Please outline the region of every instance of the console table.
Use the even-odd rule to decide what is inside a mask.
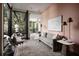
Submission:
[[[68,56],[70,52],[69,47],[70,46],[76,44],[67,40],[58,40],[57,42],[61,43],[62,45],[62,54],[67,56],[67,54]]]

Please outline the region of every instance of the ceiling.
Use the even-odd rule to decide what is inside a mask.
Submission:
[[[10,6],[12,6],[14,10],[16,10],[26,12],[26,10],[30,11],[29,16],[30,16],[30,20],[35,21],[37,21],[37,19],[41,19],[41,17],[40,13],[41,13],[47,8],[49,8],[47,7],[51,4],[49,3],[11,3]]]
[[[13,9],[25,11],[28,10],[34,12],[40,13],[44,11],[50,4],[51,3],[14,3],[10,4],[13,6]]]

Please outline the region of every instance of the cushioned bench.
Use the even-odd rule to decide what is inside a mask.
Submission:
[[[57,34],[45,33],[46,32],[42,33],[41,37],[40,37],[39,41],[41,41],[47,45],[51,48],[53,48],[53,40],[55,39],[56,35]]]

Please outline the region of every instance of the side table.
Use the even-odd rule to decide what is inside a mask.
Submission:
[[[58,40],[57,42],[61,43],[62,45],[62,49],[61,53],[66,56],[69,56],[70,52],[70,50],[69,46],[76,44],[72,42],[70,42],[67,40]]]

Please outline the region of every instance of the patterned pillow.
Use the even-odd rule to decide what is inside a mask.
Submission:
[[[62,40],[63,37],[60,35],[58,33],[56,39],[58,40]]]

